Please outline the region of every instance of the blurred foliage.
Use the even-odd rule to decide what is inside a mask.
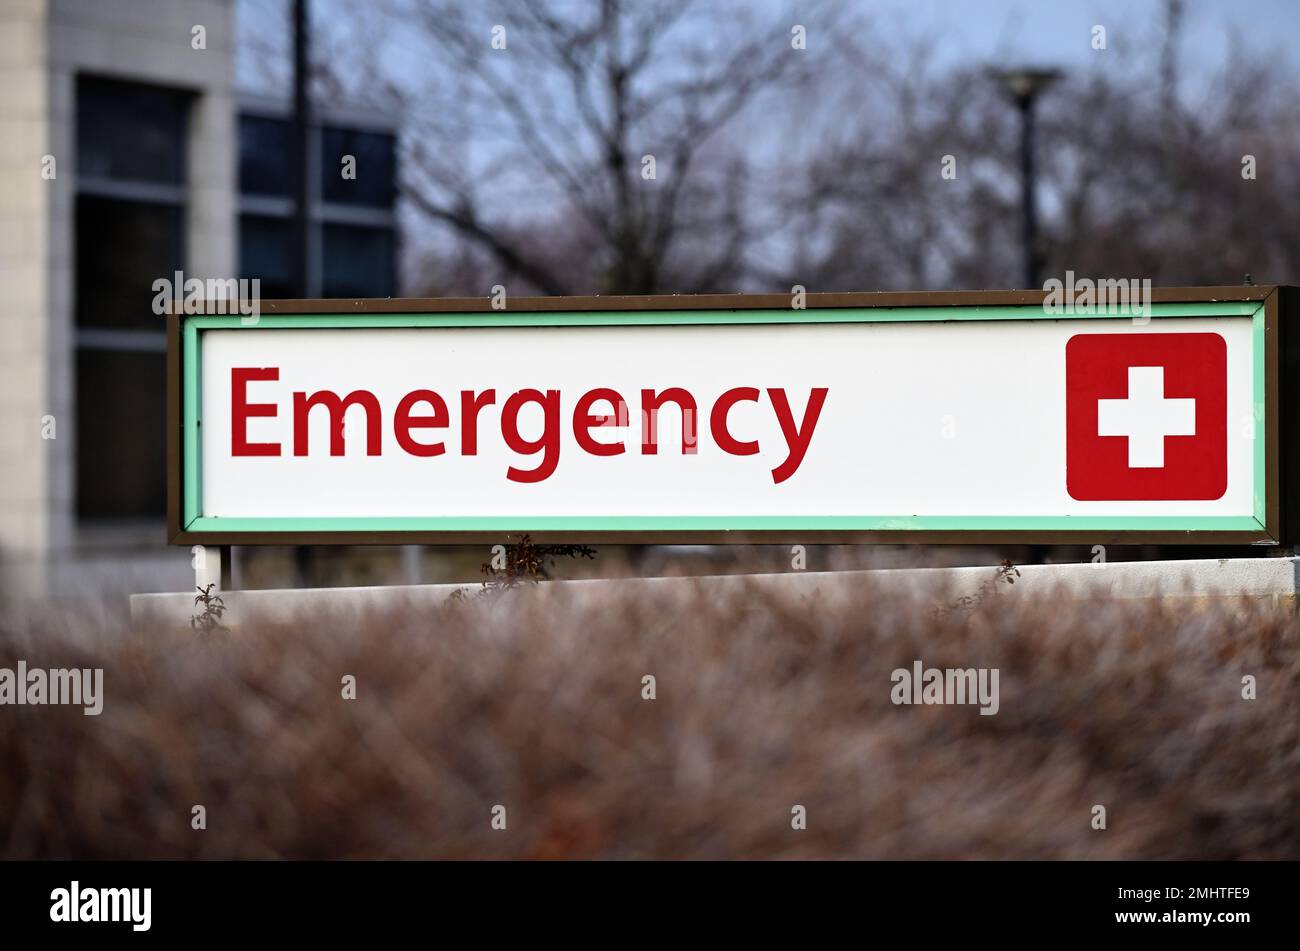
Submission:
[[[0,667],[104,667],[104,712],[87,718],[79,707],[8,707],[0,722],[0,858],[30,858],[954,858],[1297,859],[1300,841],[1300,622],[1292,605],[1260,600],[1104,601],[1029,594],[999,581],[979,602],[936,613],[953,595],[905,596],[860,577],[818,582],[792,574],[783,579],[530,586],[429,610],[304,615],[289,623],[234,624],[229,637],[196,640],[187,628],[136,630],[105,620],[100,610],[7,621],[0,628]],[[919,661],[932,668],[997,668],[1001,709],[983,717],[974,706],[894,706],[890,673]],[[193,832],[188,819],[195,802],[206,806],[210,826]],[[491,829],[491,809],[507,807],[508,833]],[[807,808],[807,830],[791,830],[791,808]],[[1090,828],[1095,804],[1108,809],[1107,830]],[[656,677],[657,699],[642,700],[642,677]],[[1258,700],[1241,697],[1245,675],[1256,677]],[[354,675],[357,700],[343,699],[341,681]]]

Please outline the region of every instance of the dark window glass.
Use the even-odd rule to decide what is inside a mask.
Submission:
[[[76,358],[77,451],[76,468],[77,515],[82,518],[133,518],[162,516],[165,511],[166,492],[165,477],[165,362],[163,354],[79,349]]]
[[[133,337],[108,335],[100,339],[109,347],[82,346],[76,350],[76,512],[85,519],[161,517],[165,508],[165,361],[162,353],[131,351]],[[75,322],[80,329],[163,331],[163,321],[153,313],[154,282],[162,277],[171,281],[183,265],[185,213],[183,203],[148,202],[83,193],[75,198]],[[188,93],[117,81],[81,77],[77,84],[77,168],[81,181],[93,179],[103,183],[183,185],[186,179],[187,114],[192,97]]]
[[[86,177],[173,184],[181,184],[185,178],[186,118],[190,96],[186,93],[131,83],[82,77],[77,86],[78,173]]]
[[[260,297],[269,299],[296,297],[293,275],[293,224],[291,219],[249,215],[241,215],[240,220],[240,277],[248,279],[260,279]]]
[[[395,137],[389,134],[326,127],[321,129],[321,163],[322,197],[323,201],[388,208],[393,206],[395,195],[396,170],[395,155]],[[344,178],[342,159],[348,155],[355,157],[355,178]]]
[[[76,322],[79,327],[163,330],[162,319],[153,313],[153,282],[161,277],[173,282],[175,271],[183,267],[183,210],[180,206],[146,203],[81,195],[76,199],[76,283],[75,294]]]
[[[239,186],[242,194],[288,197],[291,193],[292,167],[291,125],[285,120],[242,115],[239,119]]]
[[[385,228],[330,224],[323,227],[323,259],[322,292],[324,297],[387,297],[394,295],[395,277],[394,271],[395,245],[393,230]]]

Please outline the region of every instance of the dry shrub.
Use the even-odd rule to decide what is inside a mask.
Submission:
[[[0,707],[0,855],[11,858],[828,857],[898,858],[1300,858],[1300,655],[1293,611],[1260,603],[1114,602],[993,596],[972,607],[938,612],[926,602],[845,586],[817,597],[749,584],[714,589],[630,583],[617,594],[570,586],[511,591],[426,613],[304,618],[293,626],[248,626],[226,634],[132,630],[97,618],[88,632],[65,613],[43,624],[11,623],[0,635],[0,665],[105,667],[105,707],[99,718],[63,707]],[[928,667],[998,667],[1001,712],[981,717],[975,706],[894,706],[889,674],[919,659]],[[1107,830],[1090,828],[1094,803],[1107,807]],[[190,829],[194,804],[206,806],[207,830]],[[790,828],[795,803],[807,807],[807,830]],[[506,806],[508,829],[491,829],[491,808]],[[357,700],[342,699],[341,677],[357,677]],[[642,700],[642,676],[656,676],[657,699]],[[1246,673],[1258,680],[1258,700],[1241,698]]]

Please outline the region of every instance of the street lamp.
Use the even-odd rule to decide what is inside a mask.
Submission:
[[[1059,79],[1061,74],[1058,70],[1026,67],[1006,70],[989,70],[990,76],[1000,82],[1005,92],[1021,114],[1021,140],[1020,144],[1022,199],[1022,235],[1024,258],[1024,278],[1026,288],[1039,287],[1041,257],[1038,245],[1035,194],[1034,141],[1034,108],[1037,97],[1049,86]]]

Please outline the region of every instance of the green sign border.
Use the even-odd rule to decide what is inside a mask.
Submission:
[[[266,329],[456,327],[614,326],[1094,319],[1127,321],[1140,314],[1122,306],[1108,313],[1050,314],[1040,304],[1005,306],[859,307],[796,309],[711,309],[451,312],[262,314],[256,323],[246,324],[241,316],[192,316],[180,317],[183,493],[180,543],[199,541],[207,532],[273,536],[327,533],[331,536],[377,533],[435,535],[554,533],[604,535],[610,533],[648,533],[653,534],[838,532],[896,533],[904,543],[918,533],[993,535],[1009,533],[1166,533],[1240,532],[1268,538],[1266,492],[1266,439],[1256,437],[1254,460],[1254,517],[1030,516],[632,516],[297,518],[224,518],[203,516],[200,447],[200,371],[203,331],[213,329],[253,332]],[[1254,409],[1257,435],[1267,432],[1265,303],[1261,300],[1152,303],[1150,320],[1184,317],[1251,317],[1253,336]],[[275,536],[253,540],[275,544]]]

